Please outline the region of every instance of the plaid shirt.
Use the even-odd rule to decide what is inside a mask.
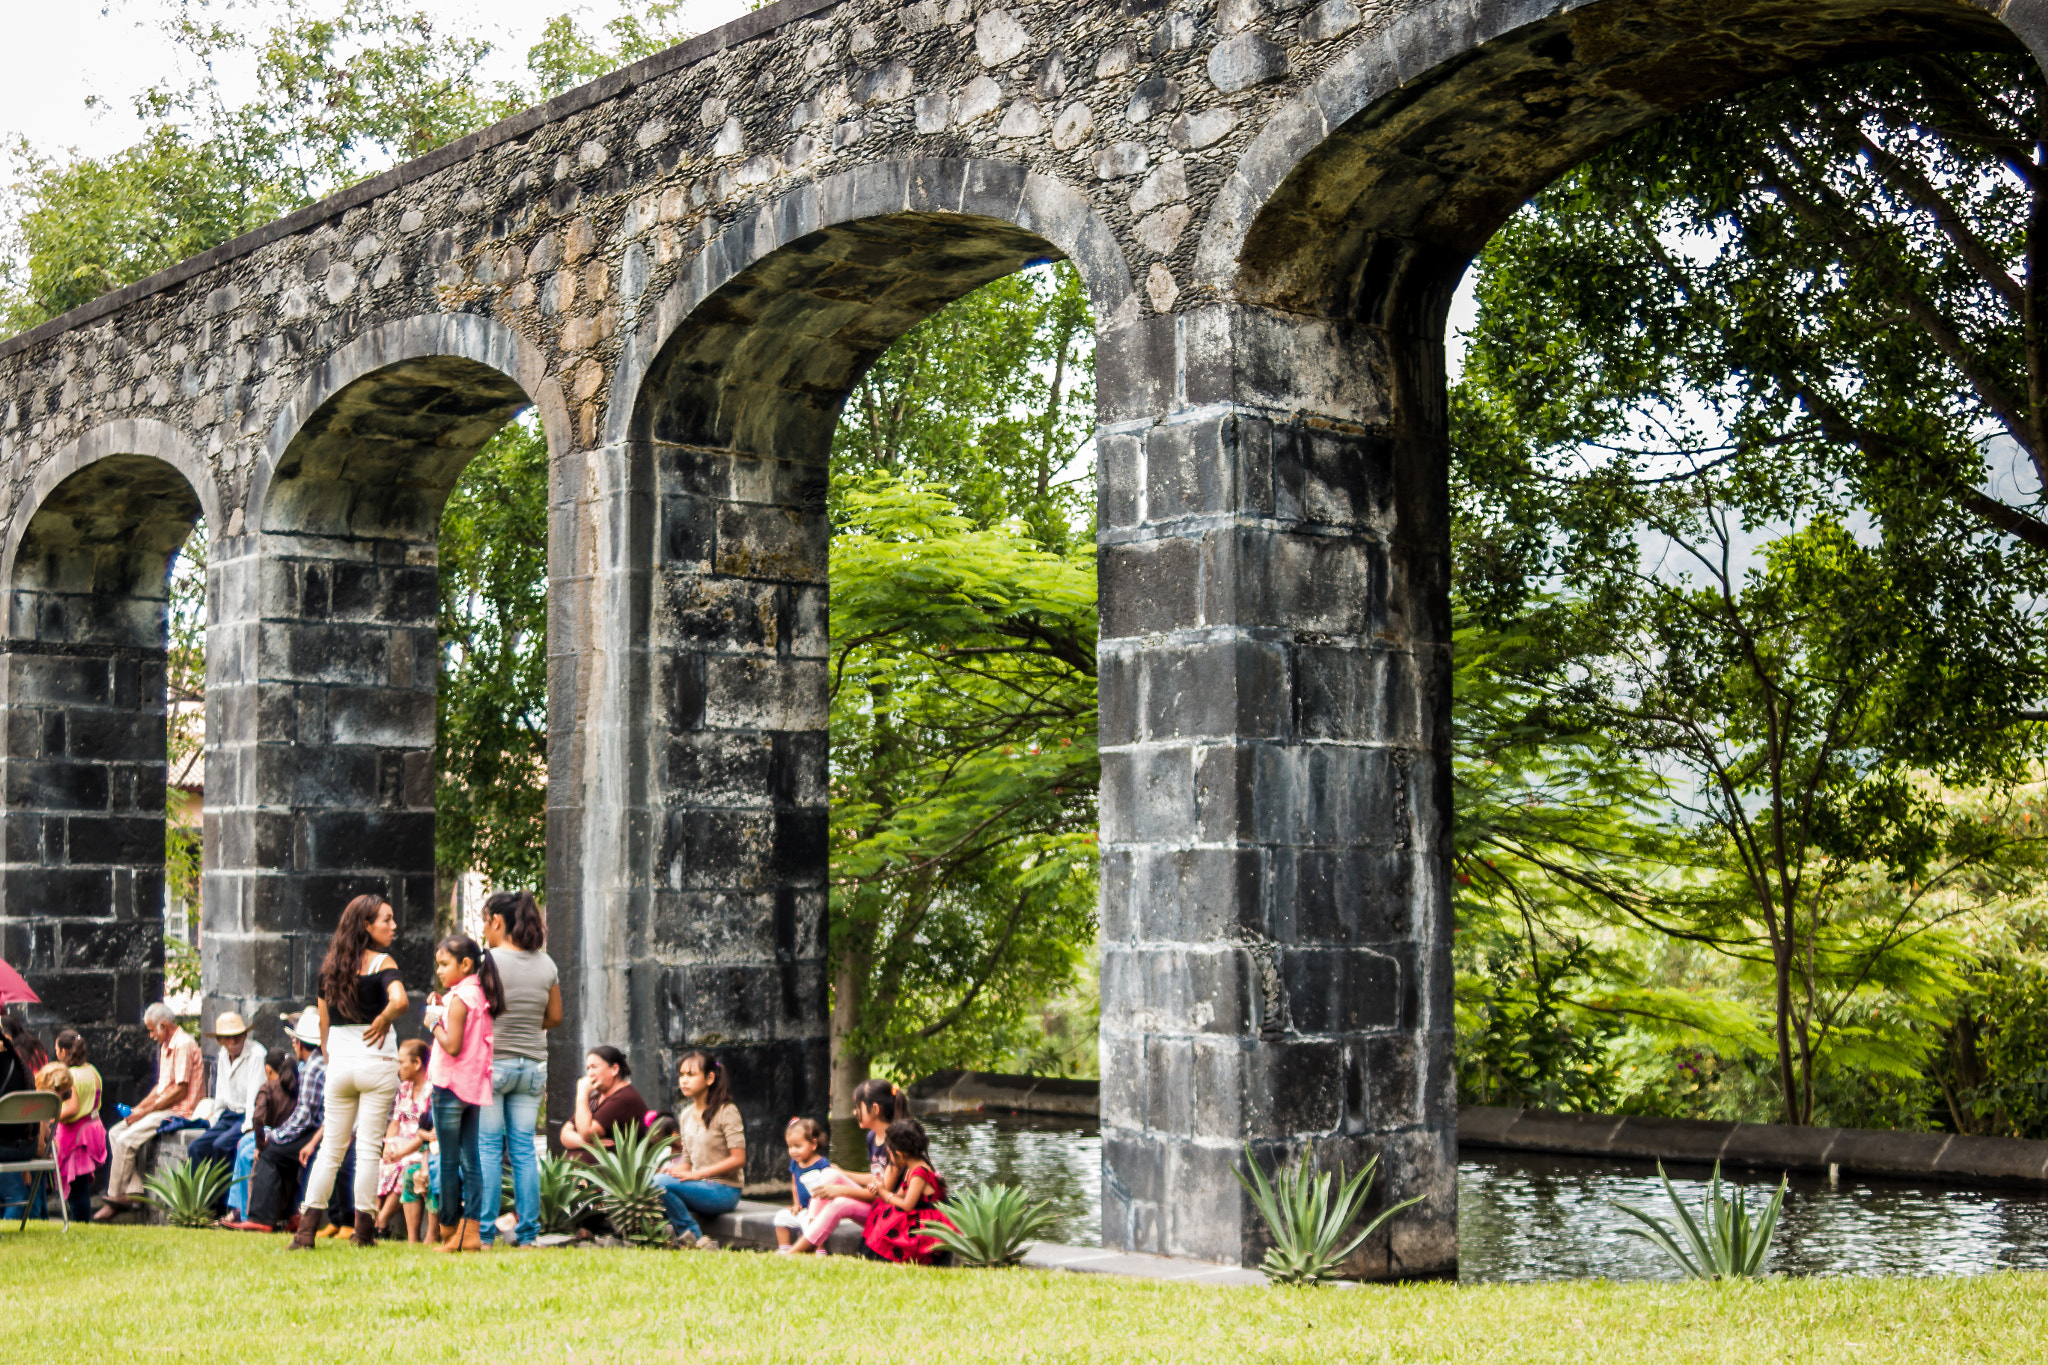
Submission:
[[[297,1101],[294,1109],[284,1122],[269,1131],[268,1140],[272,1142],[289,1142],[319,1126],[324,1115],[324,1083],[325,1063],[324,1054],[316,1052],[299,1067]]]

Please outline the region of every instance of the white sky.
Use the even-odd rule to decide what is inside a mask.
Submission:
[[[23,135],[47,153],[74,147],[90,155],[103,155],[135,142],[142,131],[130,112],[131,97],[172,74],[172,54],[157,26],[179,7],[168,0],[7,0],[4,31],[12,56],[7,80],[0,82],[0,133],[10,142]],[[407,8],[491,38],[497,48],[490,77],[523,74],[525,53],[551,16],[574,11],[587,29],[618,15],[625,6],[616,0],[407,0]],[[684,11],[689,28],[701,33],[748,12],[747,0],[693,0]],[[231,21],[276,10],[263,0],[212,0],[205,12]],[[231,99],[250,92],[235,85],[240,73],[225,73]],[[306,8],[326,14],[339,5],[312,0]],[[105,108],[89,110],[85,100],[95,95]]]

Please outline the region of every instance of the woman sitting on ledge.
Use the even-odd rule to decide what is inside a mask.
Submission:
[[[678,1158],[664,1166],[654,1181],[661,1189],[672,1236],[683,1245],[715,1250],[715,1244],[705,1237],[697,1217],[712,1217],[733,1211],[739,1202],[746,1157],[744,1126],[738,1108],[732,1103],[729,1079],[721,1062],[703,1050],[684,1052],[678,1063],[678,1087],[682,1098]]]
[[[571,1158],[590,1165],[592,1149],[612,1146],[614,1130],[623,1125],[634,1129],[642,1126],[647,1107],[638,1090],[630,1084],[630,1068],[624,1054],[610,1045],[597,1045],[585,1055],[585,1076],[578,1082],[574,1116],[560,1131],[560,1142]]]

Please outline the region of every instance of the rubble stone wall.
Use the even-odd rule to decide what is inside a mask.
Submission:
[[[774,1175],[785,1116],[826,1108],[826,467],[839,407],[863,368],[914,322],[978,285],[1042,259],[1073,260],[1096,310],[1100,431],[1104,1237],[1113,1246],[1230,1261],[1257,1259],[1264,1237],[1229,1168],[1250,1141],[1261,1160],[1382,1158],[1381,1198],[1427,1197],[1359,1255],[1359,1274],[1442,1275],[1455,1269],[1455,1113],[1449,959],[1448,598],[1442,315],[1465,261],[1527,194],[1610,139],[1666,113],[1819,63],[1938,45],[2009,45],[2043,30],[2039,0],[1988,8],[1961,0],[785,0],[0,344],[0,532],[9,596],[0,950],[47,990],[46,1020],[87,1023],[131,1059],[108,1074],[123,1098],[145,1082],[138,1010],[160,987],[163,564],[201,515],[210,552],[204,961],[208,1012],[234,1006],[275,1036],[279,1012],[304,1003],[341,904],[364,891],[392,900],[408,979],[424,989],[432,929],[436,520],[466,460],[515,411],[532,409],[550,446],[549,920],[569,1011],[551,1056],[552,1113],[566,1109],[588,1044],[624,1046],[651,1101],[670,1099],[675,1050],[706,1043],[732,1056],[755,1179]]]

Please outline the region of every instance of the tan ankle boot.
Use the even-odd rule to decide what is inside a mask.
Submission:
[[[466,1252],[480,1252],[484,1250],[480,1235],[481,1225],[480,1221],[475,1219],[465,1219],[462,1224],[462,1234],[459,1250]]]
[[[458,1220],[445,1226],[445,1234],[437,1249],[444,1253],[454,1253],[461,1250],[463,1220]]]

